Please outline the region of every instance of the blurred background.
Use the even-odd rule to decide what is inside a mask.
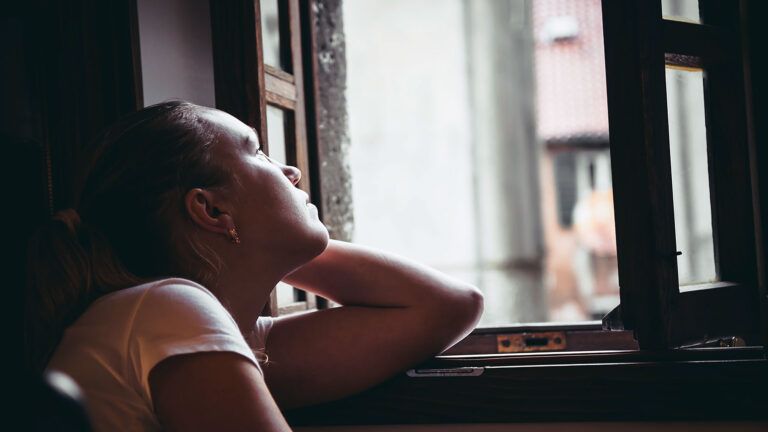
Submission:
[[[347,49],[347,93],[350,130],[355,242],[383,248],[413,258],[479,287],[485,293],[485,312],[479,326],[535,322],[569,322],[599,319],[620,303],[613,207],[601,11],[600,0],[355,0],[344,2],[344,25]],[[712,240],[703,98],[703,71],[694,69],[667,69],[667,79],[676,227],[680,281],[682,285],[716,280]],[[664,14],[677,19],[698,20],[697,1],[669,0],[664,3]]]

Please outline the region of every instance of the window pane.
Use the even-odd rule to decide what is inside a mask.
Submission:
[[[268,153],[271,158],[281,163],[287,164],[284,114],[283,110],[267,104],[267,119],[268,141]]]
[[[717,279],[715,265],[712,220],[710,197],[703,85],[704,73],[699,70],[685,70],[666,68],[666,78],[669,124],[670,151],[673,187],[676,245],[681,254],[678,258],[679,285],[713,281]]]
[[[399,0],[395,1],[357,0],[343,3],[347,50],[348,93],[355,230],[355,241],[400,253],[478,286],[485,293],[485,312],[479,326],[529,322],[597,320],[619,303],[612,196],[600,0],[471,0]]]
[[[261,15],[264,63],[279,68],[283,67],[280,60],[280,36],[279,31],[278,0],[261,0]]]
[[[662,0],[662,14],[665,19],[669,19],[692,22],[699,23],[700,21],[698,0]]]
[[[284,121],[284,114],[283,110],[267,105],[268,152],[270,157],[281,163],[286,163],[286,145]],[[294,302],[295,300],[294,288],[286,283],[279,282],[276,288],[278,306],[284,306]]]

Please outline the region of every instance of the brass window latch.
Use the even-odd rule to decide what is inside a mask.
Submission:
[[[529,332],[531,333],[508,334],[503,334],[497,335],[497,353],[511,353],[564,350],[567,346],[565,332]]]

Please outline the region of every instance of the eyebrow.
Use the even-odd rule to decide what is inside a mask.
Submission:
[[[244,139],[244,147],[248,150],[249,150],[251,146],[251,142],[252,140],[254,142],[253,147],[254,145],[254,150],[260,150],[261,146],[259,141],[259,137],[258,132],[255,127],[251,127],[250,129],[254,132],[256,138],[253,140],[251,139],[251,135],[247,135]]]

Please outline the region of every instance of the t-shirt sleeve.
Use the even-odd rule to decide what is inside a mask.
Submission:
[[[135,376],[147,400],[151,402],[151,394],[148,382],[149,374],[153,367],[166,358],[177,355],[199,352],[224,351],[237,353],[248,359],[261,371],[253,352],[244,339],[234,319],[218,300],[208,291],[192,282],[177,279],[171,282],[165,282],[148,288],[136,309],[129,341],[128,354]]]
[[[265,348],[266,346],[268,336],[274,323],[274,318],[270,316],[260,316],[257,320],[255,326],[254,338],[255,340],[255,346],[259,348]]]

